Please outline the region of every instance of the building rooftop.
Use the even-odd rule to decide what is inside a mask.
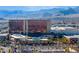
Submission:
[[[66,36],[64,37],[71,38],[79,38],[79,35],[75,35],[71,36]]]

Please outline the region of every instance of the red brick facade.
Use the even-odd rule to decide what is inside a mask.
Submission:
[[[45,20],[28,20],[28,32],[33,32],[31,33],[36,32],[46,32],[47,30],[47,22],[49,21]]]

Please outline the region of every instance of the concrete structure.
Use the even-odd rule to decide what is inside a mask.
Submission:
[[[13,40],[18,40],[16,39],[24,41],[26,40],[26,37],[23,35],[19,34],[12,34],[14,35],[10,35],[10,39]]]
[[[0,34],[9,33],[9,21],[7,20],[3,21],[5,20],[0,20]]]
[[[0,34],[0,40],[6,40],[8,38],[8,34],[6,33],[4,34]]]

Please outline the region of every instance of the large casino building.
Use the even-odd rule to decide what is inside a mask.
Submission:
[[[44,33],[48,32],[48,31],[50,28],[50,21],[48,20],[10,20],[9,23],[9,32],[12,33],[33,33],[40,32]]]
[[[35,33],[36,32],[40,32],[44,33],[48,31],[49,28],[48,27],[49,21],[47,20],[28,20],[28,32]]]
[[[24,32],[24,20],[10,20],[9,23],[9,32],[12,33],[20,33]]]

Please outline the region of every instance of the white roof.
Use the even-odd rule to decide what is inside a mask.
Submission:
[[[36,39],[37,40],[49,40],[47,39]],[[26,39],[31,41],[35,39],[28,39]]]
[[[75,35],[71,36],[66,36],[64,37],[71,38],[79,38],[79,35]]]
[[[49,40],[47,39],[39,39],[42,40]]]
[[[7,33],[3,34],[0,34],[0,36],[7,36],[9,34]]]
[[[11,37],[16,38],[27,38],[23,35],[19,34],[14,34],[12,35],[11,36]]]
[[[71,29],[75,29],[72,27],[61,27],[55,26],[57,27],[51,27],[51,30],[62,30]]]

